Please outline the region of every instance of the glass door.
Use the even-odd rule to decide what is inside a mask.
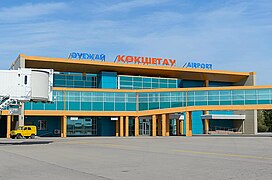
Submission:
[[[151,125],[150,120],[144,119],[140,122],[140,135],[146,136],[150,136],[151,135],[151,131],[150,133],[151,130],[151,126],[150,128]]]

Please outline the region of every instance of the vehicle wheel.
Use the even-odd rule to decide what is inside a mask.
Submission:
[[[16,139],[22,139],[22,135],[21,134],[17,134],[16,137]]]
[[[36,138],[35,137],[35,135],[33,134],[29,137],[32,139]]]

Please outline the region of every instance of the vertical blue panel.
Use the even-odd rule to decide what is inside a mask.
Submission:
[[[115,134],[115,121],[111,121],[110,117],[99,117],[97,120],[97,135],[102,136],[114,136]]]
[[[99,75],[98,73],[98,88],[115,89],[117,89],[117,72],[108,72],[102,71],[102,73],[101,71]]]
[[[196,111],[192,112],[192,128],[193,126],[192,133],[195,134],[203,134],[203,123],[201,117],[202,114],[203,116],[203,111]]]

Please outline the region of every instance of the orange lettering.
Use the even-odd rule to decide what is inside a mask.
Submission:
[[[142,61],[143,65],[144,63],[144,57],[141,57]]]
[[[157,58],[158,64],[160,64],[160,63],[162,59],[163,58]]]
[[[168,59],[164,59],[163,64],[164,65],[169,65]]]
[[[140,58],[142,57],[138,57],[134,56],[134,63],[138,63],[139,65],[140,62]]]
[[[133,57],[131,56],[127,56],[126,58],[126,62],[132,62],[133,61]]]
[[[142,57],[145,59],[142,59],[143,61],[142,60],[143,64],[147,64],[148,65],[151,59],[147,57]]]
[[[157,58],[151,58],[152,65],[153,64],[158,64],[156,62]]]
[[[169,59],[171,64],[171,66],[175,66],[176,60]]]
[[[123,56],[119,55],[118,56],[118,62],[123,61],[121,62],[125,62],[123,58],[124,58],[124,54]]]

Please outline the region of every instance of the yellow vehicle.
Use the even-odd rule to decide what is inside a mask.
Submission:
[[[26,137],[24,138],[28,138],[31,137],[29,138],[34,139],[37,133],[36,128],[36,126],[21,126],[16,130],[12,130],[11,133],[11,137],[12,139],[17,138],[15,139],[20,139]]]

